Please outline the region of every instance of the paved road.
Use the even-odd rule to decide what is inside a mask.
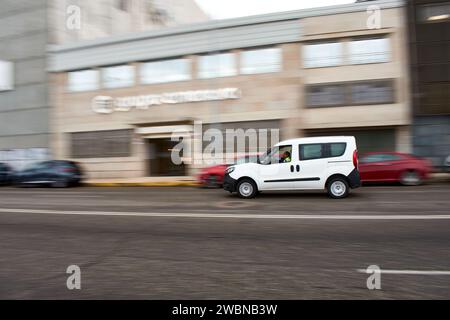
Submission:
[[[63,189],[27,188],[0,188],[0,298],[25,299],[30,298],[185,299],[293,299],[354,298],[358,299],[423,298],[450,299],[450,184],[434,184],[418,187],[378,186],[358,189],[346,200],[331,200],[321,193],[269,193],[252,200],[243,201],[220,190],[188,188],[89,188]],[[367,274],[357,271],[374,264],[400,274],[381,274],[382,290],[369,291],[366,287]],[[66,268],[73,264],[80,265],[82,273],[82,290],[69,292],[66,287]],[[425,274],[408,274],[409,271],[419,271]],[[436,271],[447,271],[443,274],[431,274]]]

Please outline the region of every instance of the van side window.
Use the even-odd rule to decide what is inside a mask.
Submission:
[[[323,158],[324,156],[324,144],[307,144],[305,145],[300,145],[300,160],[307,160]]]
[[[309,144],[299,145],[299,156],[300,160],[309,160],[325,158],[336,157],[342,156],[345,152],[346,148],[346,143],[342,143],[331,143],[313,144]]]
[[[346,147],[346,143],[331,143],[329,144],[330,152],[330,157],[337,157],[341,156],[345,153]]]

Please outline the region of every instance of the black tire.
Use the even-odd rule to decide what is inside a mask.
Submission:
[[[69,187],[69,183],[65,180],[63,179],[59,179],[61,180],[56,180],[51,183],[51,187],[56,188],[65,188]]]
[[[341,199],[347,197],[349,193],[350,189],[349,185],[345,178],[341,177],[335,177],[328,181],[327,186],[327,192],[330,197],[334,199]]]
[[[419,185],[423,183],[422,177],[421,177],[420,173],[414,170],[409,170],[402,173],[400,179],[400,183],[405,186],[415,186]]]
[[[253,180],[249,179],[242,179],[237,185],[237,193],[239,197],[245,199],[249,199],[253,198],[257,195],[258,191],[256,183]]]

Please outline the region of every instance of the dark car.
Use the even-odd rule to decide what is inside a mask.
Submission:
[[[4,163],[0,163],[0,185],[8,185],[12,183],[13,181],[14,172],[9,165],[8,165]]]
[[[82,177],[82,173],[78,164],[71,161],[54,160],[50,161],[46,161],[37,163],[26,169],[16,174],[15,179],[15,184],[20,186],[29,185],[45,185],[53,187],[68,187],[78,185],[80,184]]]
[[[430,161],[408,154],[396,152],[375,152],[366,154],[360,159],[359,170],[362,182],[399,182],[404,185],[419,185],[425,181],[428,178],[432,168]]]

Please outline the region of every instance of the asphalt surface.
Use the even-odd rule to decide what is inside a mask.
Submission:
[[[354,191],[346,200],[332,200],[322,193],[265,193],[253,200],[242,200],[221,190],[190,188],[85,188],[62,189],[38,188],[0,188],[0,298],[5,299],[450,299],[450,184],[432,184],[418,187],[384,186],[365,187]],[[367,274],[360,271],[374,264],[392,273],[381,273],[381,290],[368,290],[366,286]],[[67,290],[68,265],[78,265],[81,269],[81,290]]]

